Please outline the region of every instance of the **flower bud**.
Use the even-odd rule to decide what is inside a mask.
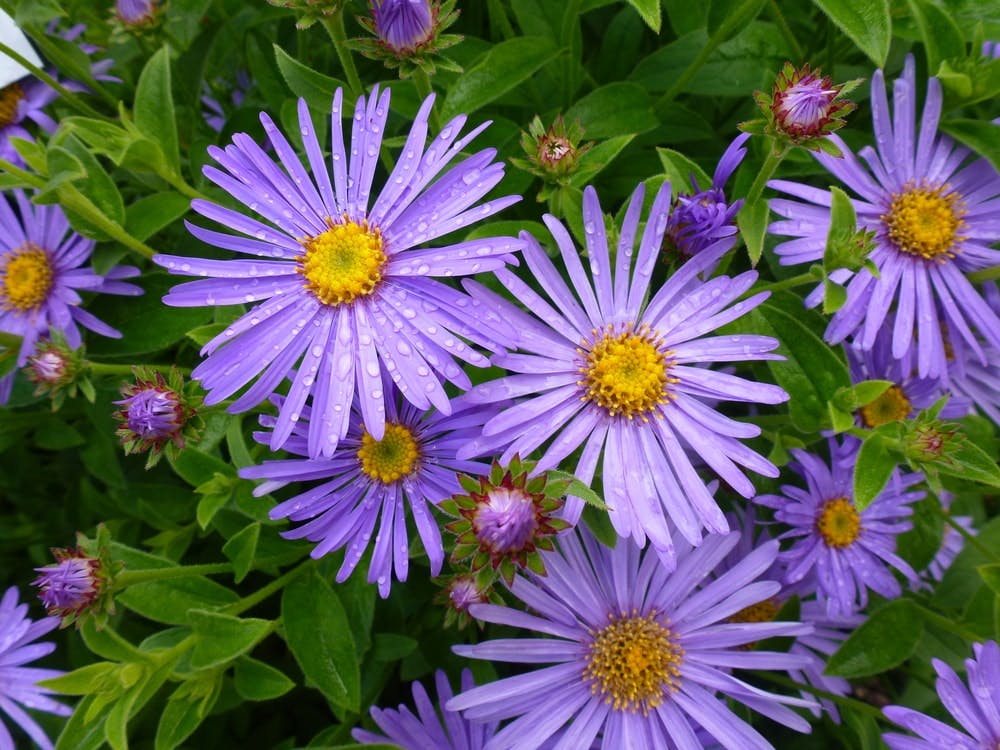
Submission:
[[[122,24],[130,28],[139,28],[152,24],[159,9],[156,0],[116,0],[115,7],[115,15]]]
[[[404,53],[415,50],[430,40],[435,32],[434,14],[429,0],[373,0],[372,12],[376,34],[383,44],[397,53]]]
[[[78,616],[86,610],[97,600],[105,585],[105,580],[100,560],[88,555],[78,548],[74,549],[54,548],[52,552],[57,562],[53,565],[34,569],[41,575],[31,583],[39,588],[39,597],[49,614],[61,617]]]
[[[170,446],[177,450],[185,446],[183,431],[195,414],[195,410],[188,405],[183,394],[181,377],[173,371],[169,385],[160,372],[153,372],[150,377],[138,372],[136,382],[123,386],[120,392],[126,398],[113,402],[124,407],[115,414],[121,423],[116,433],[125,447],[126,454],[145,452],[151,452],[147,468],[154,465],[164,447]]]

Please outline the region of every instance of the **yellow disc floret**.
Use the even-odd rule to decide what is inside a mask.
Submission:
[[[6,263],[0,270],[0,308],[24,312],[39,308],[47,298],[54,279],[53,269],[48,254],[32,242],[12,251]]]
[[[848,547],[856,541],[861,532],[861,517],[851,501],[843,497],[826,501],[823,505],[817,524],[817,528],[827,546],[839,549]]]
[[[377,228],[372,229],[365,220],[359,224],[345,219],[344,223],[335,224],[328,220],[328,229],[303,241],[305,252],[300,258],[300,266],[298,270],[305,278],[308,289],[322,302],[329,305],[345,304],[372,293],[380,281],[387,258],[381,233]]]
[[[419,458],[419,446],[411,430],[401,424],[387,423],[382,440],[376,440],[365,430],[362,436],[362,444],[357,453],[363,472],[371,478],[386,484],[400,480],[413,472]]]
[[[0,128],[16,122],[18,107],[24,96],[24,91],[18,83],[13,83],[1,89],[0,90]]]
[[[664,350],[660,341],[645,324],[634,331],[630,325],[622,332],[616,334],[611,326],[593,342],[580,369],[584,378],[577,383],[585,388],[584,400],[592,401],[613,416],[620,414],[631,419],[637,417],[646,420],[649,412],[669,399],[667,385],[678,381],[668,375],[669,364],[667,358],[669,351]]]
[[[761,623],[772,622],[775,618],[780,610],[780,605],[777,599],[772,597],[744,608],[726,620],[731,623]]]
[[[583,672],[584,679],[590,681],[592,694],[601,696],[614,710],[640,711],[645,715],[662,703],[668,692],[678,689],[684,651],[675,641],[674,633],[661,623],[655,610],[641,617],[636,610],[628,615],[609,614],[609,623],[600,630],[591,631],[592,640],[586,657],[587,665]]]
[[[888,237],[901,252],[931,260],[944,260],[955,257],[955,245],[964,238],[958,235],[964,223],[963,216],[965,212],[960,200],[960,196],[945,185],[934,187],[924,184],[910,184],[900,193],[894,194],[888,212],[881,217],[888,231]]]
[[[906,419],[912,410],[912,406],[899,386],[892,385],[877,398],[865,406],[861,408],[860,412],[862,420],[867,427],[872,428],[885,424]]]

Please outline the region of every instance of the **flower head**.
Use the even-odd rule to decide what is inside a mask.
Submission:
[[[505,269],[496,273],[500,282],[535,314],[531,315],[471,281],[466,286],[482,299],[498,306],[521,333],[520,353],[494,356],[494,364],[514,374],[476,386],[465,397],[472,402],[493,403],[510,398],[526,397],[486,423],[484,434],[465,449],[467,454],[504,452],[502,462],[516,454],[527,455],[549,441],[538,462],[538,471],[552,469],[582,445],[583,449],[572,473],[587,485],[592,481],[603,452],[603,495],[616,531],[644,545],[647,536],[668,563],[672,557],[671,524],[694,545],[701,540],[703,526],[715,531],[728,530],[726,519],[686,453],[686,445],[741,495],[751,497],[755,489],[739,467],[777,477],[777,468],[736,439],[759,435],[759,428],[724,416],[713,405],[724,400],[774,404],[789,398],[782,389],[707,368],[704,363],[770,359],[778,341],[761,335],[707,336],[715,329],[747,313],[766,298],[766,292],[737,302],[758,277],[754,271],[702,281],[698,275],[715,266],[733,242],[731,238],[719,241],[683,265],[647,302],[649,286],[668,220],[670,184],[658,192],[637,251],[633,253],[643,201],[643,185],[638,186],[628,206],[612,270],[603,214],[594,189],[584,191],[583,219],[591,273],[589,277],[566,228],[552,216],[545,216],[573,285],[568,284],[536,241],[524,233],[526,263],[548,298]],[[565,517],[575,524],[583,505],[579,499],[568,499]]]
[[[59,331],[69,348],[78,348],[82,341],[78,325],[108,337],[120,337],[120,333],[83,309],[80,291],[130,295],[142,294],[141,288],[119,280],[137,275],[138,269],[126,266],[116,266],[103,276],[82,265],[89,259],[95,243],[73,232],[59,206],[33,205],[22,191],[13,191],[15,210],[6,199],[0,199],[0,331],[23,337],[17,363],[22,367],[34,352],[41,338]],[[9,396],[11,378],[0,379],[0,404]]]
[[[243,478],[267,480],[254,491],[256,495],[269,494],[292,481],[319,482],[271,509],[271,518],[306,522],[283,535],[291,539],[305,538],[318,543],[311,555],[316,558],[343,547],[348,548],[337,578],[339,583],[350,577],[374,537],[375,542],[368,571],[368,582],[377,583],[381,596],[388,597],[393,573],[400,582],[408,575],[407,506],[428,556],[432,575],[440,573],[444,555],[440,531],[428,508],[460,490],[455,472],[482,472],[486,465],[456,458],[457,448],[479,432],[488,412],[460,411],[451,416],[419,409],[396,395],[387,400],[387,420],[382,437],[376,439],[366,427],[360,410],[354,409],[347,434],[332,458],[308,459],[308,438],[314,413],[305,407],[284,449],[300,457],[265,462],[239,471]],[[280,418],[261,416],[261,424],[272,429]],[[267,444],[271,435],[261,432],[254,434],[256,441]],[[280,397],[275,397],[280,410],[283,406]]]
[[[435,30],[434,25],[435,13],[429,0],[372,0],[372,14],[377,35],[383,44],[398,53],[403,53],[414,50],[429,41]]]
[[[460,630],[470,623],[469,607],[474,604],[485,603],[495,598],[500,601],[492,591],[491,584],[482,582],[483,575],[473,575],[465,573],[453,576],[446,581],[440,594],[434,600],[445,607],[444,626],[448,627],[456,621]]]
[[[419,68],[432,75],[438,66],[458,71],[462,70],[454,62],[442,56],[440,51],[461,41],[461,36],[441,33],[457,20],[456,0],[378,0],[371,0],[371,18],[359,17],[358,22],[369,31],[372,37],[354,40],[354,46],[367,57],[383,61],[388,68],[399,68],[401,77],[406,78]]]
[[[366,744],[393,743],[406,750],[483,750],[487,742],[496,732],[499,721],[477,723],[466,720],[458,713],[444,708],[445,703],[452,698],[453,692],[446,675],[442,670],[436,670],[435,677],[439,709],[435,708],[422,684],[415,681],[412,686],[413,697],[417,710],[416,715],[404,704],[395,709],[371,708],[371,716],[384,735],[361,729],[352,729],[352,736],[357,742]],[[471,671],[467,669],[462,672],[461,686],[464,691],[473,688],[474,683]]]
[[[830,278],[846,286],[847,302],[832,316],[825,338],[835,344],[850,338],[863,350],[872,350],[893,309],[891,354],[899,360],[912,351],[919,378],[947,377],[949,368],[945,339],[962,340],[981,363],[986,364],[985,344],[1000,349],[1000,315],[990,308],[964,274],[1000,264],[1000,252],[989,247],[1000,238],[1000,229],[992,219],[1000,189],[1000,174],[984,159],[967,160],[971,151],[936,133],[943,98],[939,81],[931,77],[922,117],[917,121],[915,109],[916,87],[914,58],[908,56],[902,77],[894,85],[895,110],[891,118],[882,72],[877,70],[872,83],[872,107],[877,150],[866,147],[859,152],[867,169],[835,134],[828,137],[843,153],[842,159],[818,152],[814,158],[859,196],[853,201],[860,227],[875,232],[876,245],[869,258],[878,270],[878,277],[866,269],[837,271]],[[785,219],[771,224],[771,233],[796,237],[775,247],[782,264],[814,263],[822,259],[830,224],[830,192],[779,179],[768,185],[799,200],[774,199],[770,208]],[[813,294],[809,301],[817,305],[821,296]]]
[[[41,575],[31,584],[39,588],[39,597],[50,615],[74,618],[88,609],[98,600],[106,585],[107,575],[99,558],[90,556],[81,549],[55,548],[52,552],[56,560],[56,564],[34,569]]]
[[[938,658],[931,661],[938,676],[936,684],[938,695],[944,706],[960,726],[961,730],[932,717],[902,706],[888,706],[882,711],[890,720],[914,733],[917,737],[895,733],[886,733],[882,737],[892,750],[939,750],[944,747],[959,750],[994,750],[1000,745],[1000,648],[995,641],[973,644],[973,658],[965,661],[967,680],[964,684],[954,670]]]
[[[211,277],[176,286],[163,300],[175,306],[250,304],[251,309],[202,348],[206,358],[192,373],[208,392],[205,403],[212,406],[254,382],[229,408],[233,413],[249,409],[266,399],[287,376],[292,378],[268,444],[275,451],[287,441],[308,398],[313,397],[307,455],[330,457],[350,426],[351,405],[358,405],[367,430],[376,441],[385,436],[387,401],[381,377],[385,372],[408,401],[423,411],[432,405],[445,414],[452,411],[443,380],[468,389],[470,381],[455,359],[485,367],[487,359],[463,340],[495,348],[513,336],[512,329],[475,300],[432,277],[462,276],[501,268],[522,244],[513,238],[487,237],[443,246],[420,247],[493,214],[520,199],[512,196],[477,204],[503,177],[504,164],[494,162],[495,149],[480,151],[447,170],[447,166],[484,126],[459,139],[464,116],[453,119],[425,149],[432,96],[421,106],[400,157],[381,191],[372,197],[372,185],[388,115],[389,92],[375,89],[369,98],[360,97],[354,115],[350,150],[345,146],[341,125],[342,91],[338,89],[333,102],[332,180],[304,99],[297,110],[312,176],[307,173],[291,145],[265,113],[260,116],[280,162],[276,164],[248,135],[236,134],[227,149],[208,149],[223,168],[205,167],[205,175],[266,221],[199,199],[192,203],[193,210],[246,236],[224,233],[189,225],[190,232],[203,241],[253,258],[221,261],[159,254],[154,260],[175,274]]]
[[[441,509],[458,519],[447,524],[446,528],[458,536],[452,558],[452,564],[473,555],[472,572],[478,571],[488,563],[510,583],[515,569],[528,567],[544,575],[544,566],[538,550],[552,550],[551,537],[570,526],[567,522],[555,516],[564,504],[562,499],[569,485],[567,481],[550,479],[545,473],[529,478],[534,468],[534,462],[522,462],[515,456],[507,468],[494,461],[488,477],[458,477],[467,494],[458,494],[440,505]]]
[[[694,192],[690,194],[678,194],[670,213],[664,245],[687,257],[693,256],[720,240],[735,235],[737,231],[735,222],[736,216],[743,204],[742,199],[728,203],[723,189],[729,178],[741,163],[746,153],[745,143],[751,137],[747,132],[736,137],[725,151],[716,168],[710,188],[701,191],[693,175],[691,181]]]
[[[57,129],[57,123],[43,109],[58,97],[57,92],[47,84],[35,77],[27,77],[0,89],[0,157],[18,166],[24,166],[24,161],[11,142],[13,136],[33,142],[34,137],[25,126],[29,120],[46,132],[51,133]]]
[[[159,10],[157,0],[116,0],[114,12],[117,19],[125,26],[132,29],[136,29],[151,25],[154,21]]]
[[[59,626],[59,618],[47,617],[37,621],[27,618],[28,605],[18,603],[18,591],[11,586],[0,599],[0,750],[15,750],[15,743],[3,721],[4,716],[9,718],[40,748],[51,748],[52,744],[41,727],[21,707],[67,717],[73,710],[50,698],[51,691],[38,685],[39,681],[53,678],[63,674],[58,671],[25,666],[55,650],[55,644],[46,642],[36,643],[37,639]]]
[[[812,706],[813,702],[767,693],[740,680],[732,671],[744,668],[786,670],[803,667],[803,657],[761,650],[747,651],[740,646],[775,636],[796,636],[808,632],[809,627],[796,622],[729,623],[728,618],[753,603],[774,596],[781,586],[776,582],[756,580],[777,555],[777,542],[765,543],[724,575],[713,579],[709,574],[738,541],[737,533],[718,537],[696,548],[680,545],[676,572],[669,573],[654,553],[624,542],[612,550],[600,545],[586,530],[561,535],[557,552],[545,553],[548,576],[516,576],[510,594],[531,606],[532,614],[493,604],[473,605],[469,610],[478,619],[541,633],[549,637],[506,639],[453,647],[458,654],[475,658],[527,664],[554,663],[550,666],[465,691],[445,705],[474,721],[512,720],[493,738],[492,750],[538,746],[551,737],[567,748],[586,748],[603,732],[603,747],[648,750],[672,747],[691,747],[698,724],[727,750],[771,750],[771,745],[726,705],[725,698],[741,703],[799,731],[808,731],[808,723],[785,705]]]
[[[830,439],[831,460],[829,464],[819,457],[799,449],[791,450],[795,460],[788,466],[806,482],[806,489],[788,485],[782,486],[782,495],[760,495],[754,501],[776,510],[775,519],[791,527],[778,538],[792,540],[792,546],[778,558],[785,567],[784,582],[789,585],[807,581],[831,616],[848,616],[867,605],[869,588],[890,599],[901,595],[901,587],[891,571],[896,569],[912,581],[917,577],[914,571],[895,551],[896,536],[911,529],[909,504],[921,499],[925,493],[908,489],[924,479],[920,474],[894,474],[886,487],[866,509],[859,511],[853,502],[852,479],[860,441],[848,436],[841,442]]]
[[[160,372],[139,371],[135,382],[126,384],[121,389],[122,400],[113,402],[124,407],[115,414],[121,423],[116,433],[125,447],[126,454],[150,452],[147,468],[155,464],[164,448],[168,446],[178,450],[185,446],[184,429],[196,414],[183,393],[183,381],[178,371],[174,370],[169,373],[169,383]]]

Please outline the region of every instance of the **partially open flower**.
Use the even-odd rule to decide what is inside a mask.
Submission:
[[[157,0],[116,0],[115,7],[115,16],[120,23],[131,29],[136,29],[152,25],[155,21],[159,9]]]
[[[53,548],[52,552],[56,560],[56,564],[36,569],[40,576],[32,583],[39,588],[39,597],[49,614],[61,617],[81,614],[95,601],[102,590],[104,583],[100,561],[96,558],[90,557],[78,548],[74,549]]]
[[[445,580],[444,587],[435,600],[438,604],[445,606],[444,626],[448,627],[457,622],[458,628],[463,629],[473,620],[468,610],[471,605],[490,602],[501,603],[499,597],[493,593],[490,584],[479,580],[484,577],[468,574],[459,574]]]
[[[136,382],[122,386],[121,393],[125,398],[114,403],[124,406],[116,413],[121,423],[116,433],[125,447],[126,454],[150,452],[147,468],[155,464],[164,448],[168,447],[178,450],[185,446],[184,429],[196,412],[186,401],[183,392],[183,382],[177,371],[171,371],[169,383],[160,372],[145,373],[137,371]]]
[[[539,574],[544,574],[544,566],[537,550],[552,550],[551,537],[571,525],[554,515],[562,506],[568,482],[561,480],[550,480],[546,473],[529,478],[535,462],[523,462],[515,457],[506,469],[494,461],[489,477],[472,478],[460,475],[459,480],[468,495],[457,495],[439,505],[444,512],[459,519],[446,524],[446,528],[458,537],[451,559],[453,564],[472,556],[472,572],[483,569],[488,563],[510,583],[516,568],[529,568]]]
[[[27,360],[24,371],[30,381],[36,385],[34,396],[49,394],[53,401],[53,409],[58,409],[67,395],[74,398],[78,387],[92,403],[95,395],[94,388],[85,374],[85,365],[83,348],[71,349],[59,331],[53,331],[53,338],[40,340],[36,346],[35,351]]]
[[[372,13],[378,38],[388,47],[397,52],[403,53],[414,50],[427,42],[434,33],[434,13],[429,0],[373,0]]]
[[[461,41],[461,36],[441,33],[457,20],[459,13],[455,10],[456,0],[370,0],[371,16],[356,19],[373,37],[353,40],[352,45],[369,58],[383,61],[388,68],[399,68],[401,78],[409,77],[418,67],[430,75],[440,66],[460,73],[462,68],[438,52]]]

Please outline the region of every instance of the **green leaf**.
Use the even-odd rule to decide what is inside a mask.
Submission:
[[[629,4],[637,11],[643,20],[655,33],[659,34],[661,27],[661,17],[660,0],[628,0]]]
[[[372,657],[375,661],[388,662],[393,662],[401,660],[415,651],[419,645],[418,641],[410,637],[394,633],[375,633],[373,638]]]
[[[657,152],[667,179],[671,183],[672,189],[675,195],[689,192],[693,190],[697,192],[708,188],[711,184],[711,179],[700,166],[678,151],[667,148],[657,147]],[[692,175],[697,180],[698,188],[694,189],[691,183]]]
[[[585,137],[589,139],[600,139],[629,134],[641,133],[659,126],[659,120],[653,113],[651,100],[646,90],[637,84],[628,82],[614,82],[596,89],[575,103],[565,114],[566,123],[577,121],[583,126]]]
[[[958,141],[971,148],[990,162],[996,170],[1000,170],[1000,125],[985,121],[969,119],[954,119],[941,122],[938,128],[952,136]]]
[[[825,672],[830,675],[848,678],[859,678],[881,673],[899,665],[913,654],[923,633],[923,620],[919,610],[910,599],[898,599],[890,602],[873,613],[858,627],[829,659]]]
[[[333,704],[357,712],[360,708],[360,673],[357,652],[343,605],[328,583],[312,570],[287,586],[282,597],[282,615],[287,643],[304,674]]]
[[[141,241],[145,241],[154,234],[168,226],[185,215],[190,208],[190,199],[174,191],[165,191],[145,196],[133,202],[126,208],[125,229],[132,236]]]
[[[235,575],[235,580],[238,584],[243,580],[252,568],[260,535],[261,525],[258,521],[247,526],[227,541],[222,550],[225,555],[233,564]]]
[[[844,243],[850,240],[858,228],[856,213],[850,198],[843,190],[835,186],[831,186],[831,217],[823,259],[823,267],[827,274],[843,266],[840,250]]]
[[[295,687],[295,683],[282,672],[267,664],[247,656],[242,656],[237,660],[234,672],[234,686],[238,694],[246,700],[255,701],[266,701],[280,697]]]
[[[317,71],[302,63],[286,53],[280,46],[274,44],[274,52],[277,65],[290,90],[297,96],[305,99],[308,105],[313,109],[320,112],[329,112],[335,91],[338,87],[343,88],[345,83]]]
[[[585,152],[580,157],[575,171],[570,179],[569,184],[574,187],[581,188],[585,186],[599,173],[605,169],[634,138],[634,133],[611,138],[601,142]],[[529,222],[520,222],[521,228],[530,231]],[[495,228],[497,223],[495,222],[489,225],[490,230]]]
[[[776,294],[772,299],[755,309],[739,326],[740,330],[775,337],[782,343],[777,352],[785,357],[785,361],[768,361],[768,366],[776,382],[790,394],[789,413],[794,425],[804,433],[815,432],[825,426],[828,418],[827,403],[841,387],[850,387],[850,377],[846,363],[807,326],[805,321],[811,313],[803,308],[801,300],[793,296],[788,297],[788,304],[800,309],[796,316],[777,306],[784,297]]]
[[[745,204],[737,214],[737,223],[742,237],[747,247],[752,267],[756,265],[762,256],[770,212],[768,201],[761,198],[751,204]]]
[[[207,610],[189,610],[187,614],[187,619],[197,637],[190,659],[190,665],[195,671],[224,665],[248,652],[273,630],[274,622],[256,618],[241,618]]]
[[[123,662],[129,661],[135,658],[137,653],[133,646],[112,628],[106,626],[99,629],[92,617],[82,621],[79,631],[84,643],[91,652],[110,661]]]
[[[928,64],[928,70],[933,73],[939,70],[940,64],[944,59],[965,57],[966,51],[965,37],[955,20],[944,8],[928,0],[908,0],[910,9],[917,22],[924,43]]]
[[[550,470],[546,472],[551,480],[560,480],[569,482],[565,494],[568,496],[574,496],[583,500],[589,505],[591,505],[600,510],[607,511],[608,507],[600,496],[592,489],[570,473],[556,470]]]
[[[105,744],[104,726],[102,720],[110,710],[112,704],[108,703],[98,710],[98,715],[87,721],[87,716],[95,705],[97,697],[93,695],[87,695],[77,704],[74,711],[65,724],[55,744],[55,750],[97,750]]]
[[[832,400],[833,404],[846,411],[853,411],[867,405],[878,398],[887,390],[895,384],[891,381],[883,380],[865,380],[846,388],[839,389]]]
[[[181,654],[177,654],[174,658],[166,660],[153,669],[145,671],[141,679],[120,698],[112,704],[104,723],[105,738],[113,750],[128,750],[127,724],[147,703],[166,681],[174,669]]]
[[[743,29],[756,18],[766,3],[766,0],[710,0],[707,18],[707,32],[709,36],[720,41],[726,41]]]
[[[619,538],[611,522],[607,511],[600,510],[592,505],[586,504],[583,509],[582,521],[602,544],[611,548],[616,547]]]
[[[183,743],[198,727],[206,717],[218,698],[222,683],[222,672],[217,672],[200,679],[194,679],[181,683],[168,700],[161,715],[156,734],[154,750],[172,750]]]
[[[134,119],[137,129],[161,148],[169,166],[176,173],[180,173],[180,159],[171,81],[169,47],[163,47],[150,58],[139,77],[134,104]]]
[[[984,565],[977,566],[977,571],[982,579],[991,590],[1000,596],[1000,563],[992,563]]]
[[[497,44],[474,66],[457,79],[450,89],[444,101],[441,113],[442,121],[446,121],[460,113],[470,114],[532,77],[534,73],[559,55],[559,49],[546,37],[529,36],[515,38]]]
[[[858,512],[863,512],[886,486],[892,473],[897,466],[897,458],[889,451],[884,435],[876,430],[861,445],[854,468],[853,481],[853,494],[855,506]]]
[[[892,25],[890,15],[890,0],[814,0],[815,4],[880,68],[884,66],[891,40]]]
[[[113,662],[103,661],[90,664],[54,678],[40,681],[39,685],[64,695],[87,695],[100,691],[104,682],[118,673],[120,665]]]
[[[64,170],[63,163],[82,170],[83,175],[72,178],[74,185],[107,217],[118,224],[123,224],[125,217],[125,210],[122,198],[114,182],[85,144],[69,133],[59,135],[50,143],[48,158],[49,173],[54,176],[49,185],[54,182],[61,183],[56,174]],[[89,226],[90,222],[84,217],[73,214],[77,219]],[[101,234],[95,227],[89,234]]]
[[[967,481],[976,482],[993,487],[1000,487],[1000,467],[994,459],[971,440],[961,439],[953,452],[947,453],[932,464],[940,473],[960,478]]]
[[[941,510],[937,499],[930,494],[922,500],[913,504],[912,528],[897,538],[897,554],[905,560],[917,571],[925,570],[941,548],[944,526]]]

